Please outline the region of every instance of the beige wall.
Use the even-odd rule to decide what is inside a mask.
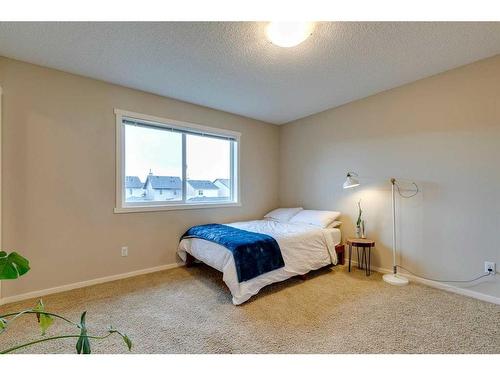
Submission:
[[[465,278],[483,273],[484,260],[500,262],[500,247],[495,239],[500,231],[500,80],[500,55],[482,61],[335,108],[288,124],[281,127],[280,145],[281,157],[280,199],[283,206],[300,204],[309,208],[337,209],[343,212],[343,236],[352,236],[356,217],[356,201],[361,198],[369,237],[378,241],[374,264],[387,268],[391,267],[391,222],[389,177],[416,180],[422,192],[414,198],[407,200],[398,199],[399,246],[403,264],[424,275],[445,278]],[[356,189],[342,190],[341,186],[348,170],[360,173],[362,186]]]
[[[191,225],[209,222],[225,222],[259,217],[278,204],[278,160],[279,128],[273,125],[178,101],[0,57],[0,85],[3,89],[3,249],[19,251],[30,259],[32,270],[20,280],[2,282],[2,296],[6,297],[22,293],[176,262],[176,248],[179,236]],[[122,109],[233,130],[241,132],[241,185],[242,207],[142,213],[114,214],[115,194],[115,127],[114,108]],[[125,245],[129,246],[129,257],[120,257],[120,248]]]

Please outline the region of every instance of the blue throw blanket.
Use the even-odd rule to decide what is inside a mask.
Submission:
[[[208,224],[191,227],[181,238],[181,240],[185,238],[198,238],[213,242],[223,246],[232,252],[234,259],[239,282],[247,281],[260,275],[285,266],[279,245],[275,239],[268,235],[238,229],[230,226],[218,224]]]

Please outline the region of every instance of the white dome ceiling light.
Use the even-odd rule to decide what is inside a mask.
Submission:
[[[267,38],[274,44],[278,46],[287,48],[296,46],[304,41],[312,34],[314,27],[314,22],[271,22],[267,25],[266,32]]]

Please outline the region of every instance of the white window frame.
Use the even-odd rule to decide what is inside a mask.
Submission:
[[[177,210],[228,207],[241,206],[240,189],[240,163],[241,133],[225,129],[215,128],[197,124],[138,113],[128,111],[119,109],[114,110],[116,121],[116,204],[114,210],[115,213],[122,213]],[[235,139],[231,152],[231,183],[234,189],[230,189],[232,195],[230,201],[224,202],[217,201],[213,203],[209,202],[197,203],[195,202],[187,203],[185,194],[187,181],[185,177],[186,165],[186,156],[185,137],[183,137],[182,174],[183,192],[182,201],[180,201],[170,203],[161,201],[151,202],[126,202],[125,186],[124,182],[125,170],[125,138],[123,120],[125,118],[134,119],[156,127],[173,128],[178,130],[203,134],[230,137]]]

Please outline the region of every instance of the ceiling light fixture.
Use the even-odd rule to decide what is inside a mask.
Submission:
[[[267,25],[266,32],[267,38],[274,44],[278,46],[287,48],[296,46],[304,41],[312,34],[314,27],[314,22],[271,22]]]

